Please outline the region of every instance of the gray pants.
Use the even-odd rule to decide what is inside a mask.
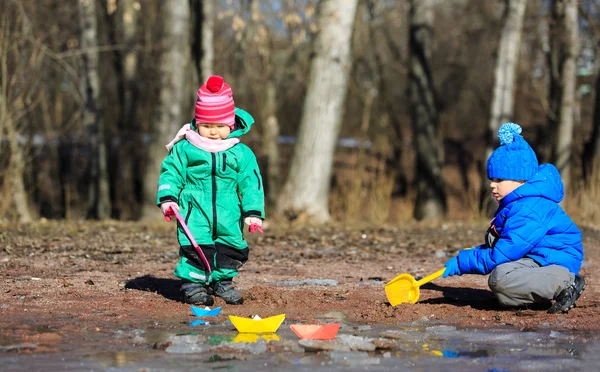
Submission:
[[[528,258],[524,258],[519,260],[502,264],[496,267],[491,273],[488,280],[488,284],[491,290],[498,300],[501,305],[507,307],[520,306],[537,303],[548,303],[574,280],[574,274],[570,273],[567,268],[557,265],[553,265],[541,267],[533,260]]]

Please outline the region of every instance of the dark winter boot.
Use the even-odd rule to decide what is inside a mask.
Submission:
[[[555,302],[548,311],[548,313],[567,313],[570,309],[574,307],[577,300],[585,288],[585,281],[583,277],[575,276],[574,282],[560,292],[555,298]]]
[[[221,298],[228,304],[236,305],[243,304],[243,299],[240,293],[234,289],[232,281],[223,281],[219,282],[215,282],[212,287],[212,294]]]
[[[203,284],[197,283],[191,283],[187,282],[182,285],[180,290],[182,301],[189,304],[198,304],[210,306],[213,305],[214,301],[213,297],[208,293],[207,286]]]

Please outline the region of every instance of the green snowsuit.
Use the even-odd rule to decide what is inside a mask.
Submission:
[[[157,204],[171,201],[177,203],[190,231],[205,255],[213,272],[211,278],[213,282],[231,279],[238,274],[238,270],[248,259],[248,245],[243,236],[244,218],[252,216],[264,219],[264,199],[263,184],[255,156],[251,149],[242,143],[238,143],[226,150],[212,153],[196,147],[184,139],[175,144],[162,164],[158,185]],[[178,277],[189,282],[208,283],[207,271],[181,226],[178,223],[178,239],[180,246],[180,259],[173,273]],[[228,138],[240,137],[249,131],[254,121],[250,114],[243,110],[235,108],[236,120],[235,128]],[[190,126],[195,130],[195,121]]]

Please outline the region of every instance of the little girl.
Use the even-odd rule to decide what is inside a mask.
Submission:
[[[228,304],[243,304],[243,297],[233,287],[232,278],[238,274],[238,270],[248,259],[248,245],[243,236],[243,223],[261,226],[264,218],[264,197],[262,180],[255,156],[251,149],[240,142],[239,138],[250,130],[254,120],[246,111],[234,107],[231,87],[219,76],[211,76],[198,90],[195,111],[195,119],[189,124],[184,125],[173,140],[166,146],[169,152],[162,164],[158,185],[157,204],[166,216],[172,207],[179,211],[208,261],[212,272],[211,277],[182,228],[178,226],[178,239],[180,246],[180,258],[173,274],[184,281],[181,287],[182,301],[186,303],[209,305],[214,303],[213,295],[220,297]]]

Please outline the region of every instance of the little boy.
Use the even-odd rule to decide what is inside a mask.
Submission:
[[[488,282],[490,288],[502,306],[511,307],[542,303],[550,306],[548,313],[569,312],[585,288],[585,279],[578,275],[583,259],[583,250],[581,232],[559,205],[564,195],[564,188],[558,170],[551,164],[538,165],[537,156],[521,135],[521,127],[513,123],[506,123],[499,128],[500,147],[493,152],[487,163],[487,176],[491,180],[492,196],[500,203],[485,237],[485,243],[471,250],[464,250],[447,262],[443,277],[466,274],[490,274]]]

